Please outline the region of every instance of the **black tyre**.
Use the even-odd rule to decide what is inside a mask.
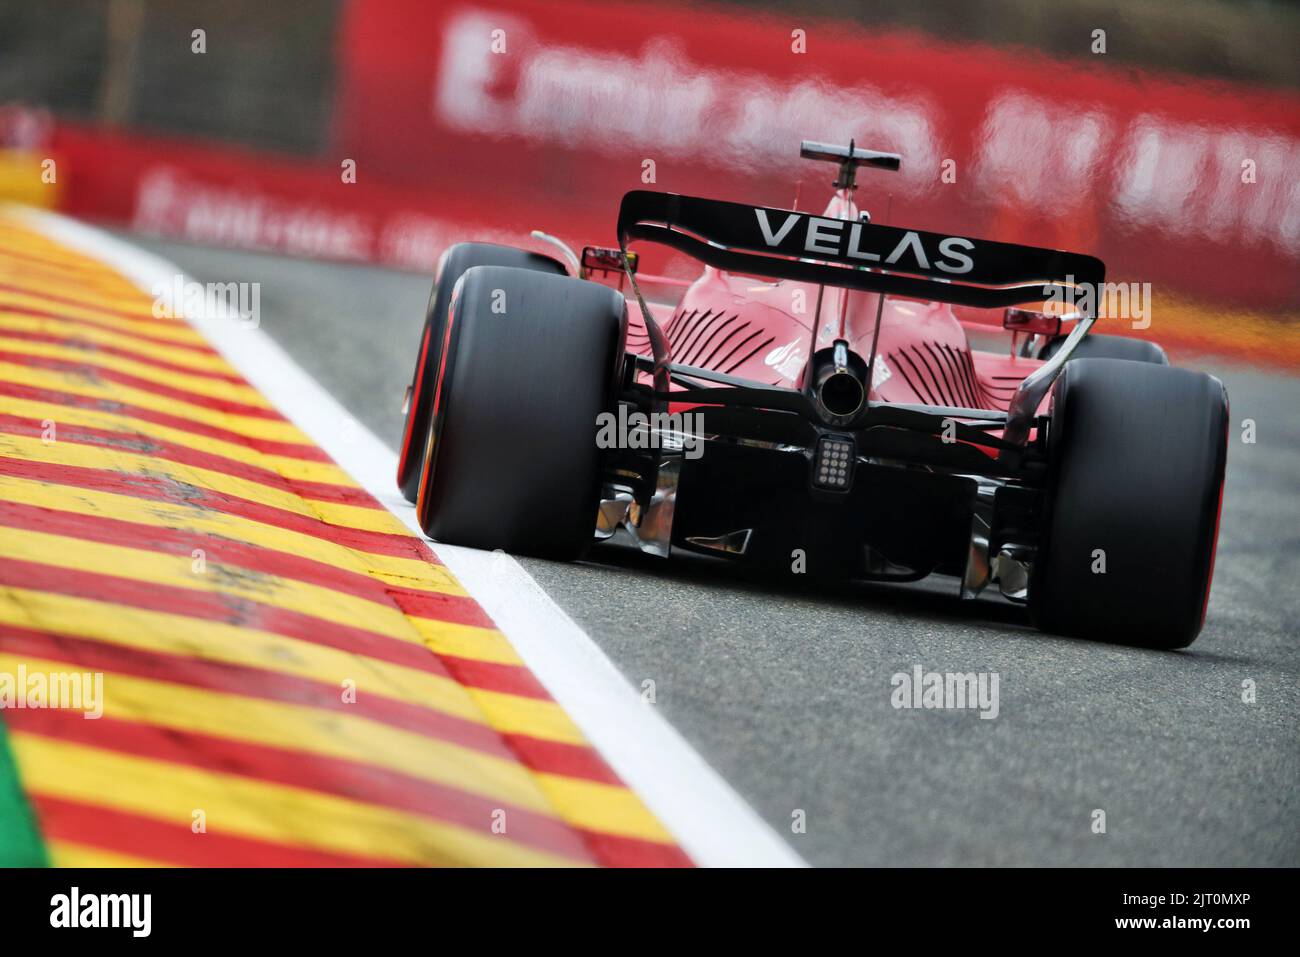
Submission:
[[[1070,358],[1071,362],[1084,358],[1126,359],[1134,361],[1164,365],[1170,364],[1168,358],[1162,347],[1150,341],[1126,337],[1089,333],[1078,345]],[[1063,335],[1050,340],[1039,352],[1039,358],[1046,360],[1056,353],[1065,339]]]
[[[437,403],[421,477],[417,510],[422,529],[433,539],[453,544],[564,559],[578,558],[592,542],[600,494],[601,454],[596,444],[597,417],[616,408],[616,384],[624,353],[627,320],[625,299],[613,289],[576,279],[514,268],[474,267],[461,276],[451,311],[447,359],[436,387]]]
[[[1161,648],[1189,646],[1202,627],[1211,582],[1227,450],[1228,400],[1222,383],[1212,376],[1188,370],[1115,359],[1083,359],[1067,363],[1055,387],[1048,437],[1050,468],[1044,532],[1030,584],[1030,606],[1038,626],[1049,631],[1093,639]]]
[[[546,256],[510,247],[481,243],[461,243],[449,248],[439,262],[426,311],[426,316],[413,375],[398,463],[398,486],[407,500],[414,503],[417,497],[420,470],[432,407],[432,392],[428,385],[436,375],[440,361],[447,314],[452,291],[457,281],[467,269],[481,265],[507,266],[540,272],[564,275],[566,270],[559,262]]]

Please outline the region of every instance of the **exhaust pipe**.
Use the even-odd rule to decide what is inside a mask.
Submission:
[[[861,358],[851,353],[844,340],[837,340],[830,350],[821,350],[814,358],[811,394],[819,414],[828,424],[838,427],[847,426],[856,418],[866,404],[865,365]]]

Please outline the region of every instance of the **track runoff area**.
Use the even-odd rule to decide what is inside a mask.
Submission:
[[[424,540],[392,483],[395,457],[256,328],[206,309],[188,316],[179,297],[192,286],[176,267],[86,226],[50,214],[0,209],[0,673],[11,680],[0,727],[0,865],[11,867],[345,867],[438,866],[797,867],[803,863],[630,687],[604,655],[509,556],[441,546]],[[100,926],[102,879],[82,887],[46,877],[32,886],[56,891],[42,911],[52,929]],[[174,884],[122,879],[114,888],[143,888],[113,911],[122,928],[143,932],[145,894],[183,892],[193,873]],[[1110,879],[1091,888],[1098,905],[1128,914]],[[1250,911],[1237,882],[1215,905]],[[327,897],[339,890],[316,876],[297,888]],[[1173,889],[1156,908],[1183,904]]]

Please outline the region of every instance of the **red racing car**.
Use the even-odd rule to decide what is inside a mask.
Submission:
[[[433,285],[408,403],[397,481],[428,536],[452,544],[571,559],[623,527],[645,550],[666,557],[673,547],[825,578],[896,582],[951,575],[968,598],[994,583],[1047,631],[1162,648],[1190,645],[1202,627],[1212,576],[1226,458],[1228,403],[1222,383],[1207,374],[1171,367],[1159,346],[1137,339],[1091,334],[1095,307],[1067,313],[1024,307],[1103,286],[1104,265],[1091,256],[876,224],[854,201],[858,167],[898,170],[895,154],[805,141],[801,155],[838,164],[833,195],[822,215],[638,190],[624,196],[617,221],[618,248],[586,247],[579,257],[556,239],[557,257],[496,245],[464,242],[444,253]],[[705,264],[693,282],[638,274],[637,240],[664,244]],[[998,354],[971,348],[968,321],[953,307],[1000,308],[1011,346]]]

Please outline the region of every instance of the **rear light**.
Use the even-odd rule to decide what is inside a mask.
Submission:
[[[826,434],[820,437],[816,446],[813,463],[813,485],[817,488],[832,491],[848,491],[852,486],[855,457],[855,443],[851,436]]]

